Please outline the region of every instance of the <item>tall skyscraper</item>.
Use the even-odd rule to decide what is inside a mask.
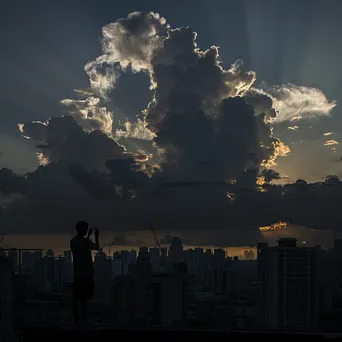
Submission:
[[[69,264],[73,263],[72,262],[72,254],[71,250],[67,250],[63,252],[65,253],[63,254]]]
[[[12,250],[11,250],[7,252],[7,256],[12,260],[12,268],[14,272],[17,272],[18,268],[18,251],[14,249]]]
[[[316,252],[315,248],[305,247],[298,247],[296,243],[296,239],[290,238],[286,238],[278,240],[278,246],[269,248],[267,244],[258,244],[258,308],[259,326],[263,328],[272,329],[281,329],[303,331],[315,330],[317,323],[317,288]]]
[[[46,255],[46,257],[50,257],[53,258],[54,257],[54,253],[52,249],[48,249]]]
[[[137,254],[135,250],[132,250],[128,252],[127,259],[127,264],[135,264],[137,261]]]
[[[95,275],[94,278],[95,284],[97,289],[96,294],[97,295],[104,293],[108,290],[108,283],[112,273],[112,263],[110,257],[109,259],[105,253],[104,253],[102,248],[100,248],[96,254],[94,258],[94,271]]]
[[[225,250],[223,249],[214,249],[214,260],[213,260],[215,264],[223,264],[225,262],[226,254]]]
[[[117,316],[117,321],[119,325],[158,325],[167,326],[182,322],[184,318],[187,304],[187,295],[184,278],[186,277],[183,270],[177,273],[166,273],[160,274],[146,273],[142,273],[138,267],[135,271],[130,274],[115,278],[112,290],[112,304]]]
[[[13,259],[5,257],[0,257],[0,341],[8,342],[11,333],[12,323],[12,285],[13,287],[12,279],[13,281],[12,273]]]
[[[138,259],[138,263],[141,264],[149,264],[150,262],[150,257],[148,247],[140,247],[139,250]]]
[[[183,249],[182,240],[178,237],[174,237],[171,242],[169,252],[169,257],[170,257],[172,262],[175,263],[182,261],[183,257]]]
[[[155,271],[159,270],[160,262],[160,252],[159,248],[151,248],[149,249],[150,257],[150,262],[154,271]]]
[[[23,251],[21,254],[21,266],[22,272],[32,271],[33,268],[36,261],[42,258],[42,251]]]

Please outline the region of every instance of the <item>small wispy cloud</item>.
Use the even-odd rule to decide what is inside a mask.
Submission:
[[[337,145],[340,143],[335,140],[327,140],[326,142],[325,140],[324,146],[330,146]]]
[[[322,134],[325,136],[329,136],[334,134],[334,132],[326,132]]]
[[[295,125],[296,126],[289,126],[288,128],[289,130],[293,130],[294,131],[299,129],[299,126]]]
[[[322,90],[315,88],[290,84],[286,84],[284,85],[278,85],[272,86],[262,85],[263,91],[271,97],[273,101],[273,107],[276,111],[278,115],[274,120],[275,123],[290,121],[294,122],[306,119],[310,119],[321,116],[329,116],[331,111],[336,105],[336,101],[329,101]]]
[[[301,116],[295,116],[291,118],[290,121],[293,122],[299,121],[303,119],[302,118]]]
[[[17,125],[17,126],[22,136],[23,138],[24,136],[24,138],[29,140],[30,138],[29,136],[25,135],[24,130],[24,124],[20,123]]]

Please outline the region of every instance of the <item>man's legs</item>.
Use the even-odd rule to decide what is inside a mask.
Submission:
[[[79,306],[79,302],[78,298],[74,297],[73,300],[73,310],[74,322],[77,326],[79,323],[79,312],[78,314]]]
[[[89,323],[88,319],[87,310],[87,300],[83,299],[74,298],[73,302],[73,306],[74,322],[77,325],[83,324],[87,324]]]
[[[73,290],[73,302],[74,320],[75,324],[89,324],[88,318],[87,305],[87,301],[93,297],[94,291],[94,286],[93,277],[83,277],[81,278],[74,279]]]
[[[79,304],[79,308],[81,311],[81,317],[84,324],[89,324],[91,323],[88,316],[88,306],[87,308],[88,301],[92,299],[94,295],[94,283],[93,276],[89,276],[91,277],[86,277],[84,281],[84,288],[83,286],[84,292],[84,299],[83,297]]]
[[[79,306],[81,322],[82,324],[86,324],[89,323],[88,319],[87,304],[87,300],[85,299],[83,299],[79,301]]]
[[[92,275],[91,277],[85,277],[83,280],[82,288],[83,292],[82,293],[83,295],[79,302],[80,317],[82,321],[83,324],[88,324],[90,323],[88,315],[88,307],[87,309],[88,300],[92,300],[94,293],[94,283]]]
[[[73,310],[74,324],[78,325],[79,323],[79,311],[78,313],[79,305],[79,283],[76,278],[73,281],[72,288]]]

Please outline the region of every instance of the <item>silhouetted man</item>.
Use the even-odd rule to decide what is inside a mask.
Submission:
[[[87,301],[93,298],[94,294],[94,283],[93,279],[94,273],[92,256],[91,251],[99,249],[99,233],[98,229],[88,229],[88,222],[81,221],[76,224],[77,235],[70,240],[70,248],[73,254],[74,274],[73,287],[74,319],[76,324],[80,323],[79,318],[81,318],[81,323],[87,324]],[[95,239],[95,243],[89,238],[94,232]]]

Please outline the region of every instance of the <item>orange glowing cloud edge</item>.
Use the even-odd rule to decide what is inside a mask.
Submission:
[[[282,221],[278,222],[268,226],[263,226],[259,227],[259,231],[264,232],[268,231],[285,230],[287,227],[287,223]]]

